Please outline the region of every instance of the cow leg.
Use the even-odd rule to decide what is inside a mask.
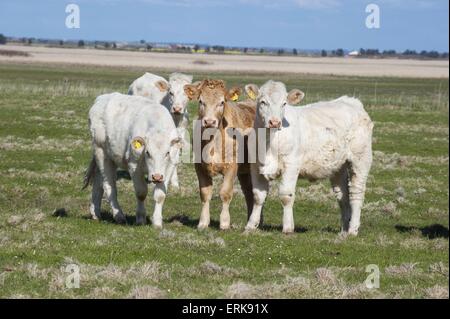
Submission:
[[[162,210],[163,206],[166,196],[166,187],[167,183],[159,183],[155,185],[153,197],[155,202],[154,210],[152,219],[152,223],[153,227],[158,229],[162,228]]]
[[[237,170],[237,165],[233,165],[225,172],[222,186],[220,192],[220,197],[222,201],[222,210],[220,216],[220,230],[228,230],[230,227],[230,215],[229,208],[231,201],[233,197],[233,191],[234,181],[236,176]]]
[[[97,220],[101,218],[101,204],[103,196],[104,191],[103,189],[103,185],[102,176],[100,171],[97,166],[94,175],[93,180],[92,191],[90,207],[90,211],[92,218],[92,219]]]
[[[330,179],[332,187],[339,204],[341,212],[341,232],[346,234],[349,230],[351,214],[351,210],[349,198],[349,186],[348,165],[346,165]]]
[[[113,162],[105,156],[103,149],[99,147],[95,147],[95,151],[94,151],[97,162],[98,167],[103,179],[103,188],[107,199],[112,209],[113,217],[116,222],[120,224],[126,223],[126,219],[121,209],[117,199],[117,194],[116,181],[117,177],[116,172],[117,168]]]
[[[179,188],[179,183],[177,171],[177,168],[175,167],[172,174],[170,181],[171,186],[175,189],[178,190]]]
[[[202,203],[202,208],[199,222],[198,227],[200,230],[208,228],[210,223],[210,201],[212,197],[212,178],[204,171],[200,165],[195,165],[197,175],[199,183],[200,196]]]
[[[367,180],[371,164],[371,155],[366,161],[352,162],[350,168],[350,181],[349,194],[351,210],[351,216],[350,220],[348,233],[351,235],[358,235],[360,224],[361,209],[363,204]]]
[[[259,174],[258,164],[253,163],[250,165],[251,171],[251,177],[253,197],[253,209],[247,224],[245,228],[248,232],[257,229],[261,221],[261,215],[263,206],[269,190],[269,182],[265,179],[263,175]]]
[[[281,178],[279,189],[279,196],[281,200],[283,207],[283,233],[288,234],[294,232],[295,228],[294,220],[293,215],[293,207],[295,199],[295,191],[298,178],[298,169],[291,166],[287,166],[283,172]]]
[[[247,221],[249,220],[252,212],[254,199],[253,196],[252,184],[251,179],[251,174],[247,173],[245,174],[238,174],[238,177],[239,181],[243,194],[244,194],[247,208]]]
[[[136,225],[146,225],[146,217],[145,200],[147,196],[148,192],[148,186],[143,173],[134,171],[136,172],[130,173],[131,177],[133,181],[137,203],[136,216]]]

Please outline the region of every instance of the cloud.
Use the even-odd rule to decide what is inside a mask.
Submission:
[[[232,1],[218,0],[137,0],[144,3],[146,3],[156,5],[166,6],[189,7],[213,7],[226,6]]]
[[[310,9],[314,10],[321,9],[327,9],[337,7],[341,5],[341,0],[227,0],[156,0],[134,0],[152,5],[186,7],[212,7],[235,6],[244,5],[267,8],[294,7],[305,9]],[[108,2],[114,2],[119,0],[102,0]]]
[[[336,0],[294,0],[295,3],[298,7],[308,9],[326,9],[333,8],[337,7],[341,5],[340,1]]]
[[[426,9],[440,7],[446,1],[442,0],[375,0],[371,1],[367,0],[284,0],[129,0],[129,2],[138,2],[145,3],[150,5],[195,8],[231,7],[248,6],[267,8],[299,8],[305,10],[328,10],[350,5],[359,6],[362,4],[368,4],[374,2],[380,5],[380,7],[389,6],[387,7],[401,8]],[[115,4],[122,2],[124,0],[95,0],[96,2]],[[77,0],[80,2],[88,0]]]

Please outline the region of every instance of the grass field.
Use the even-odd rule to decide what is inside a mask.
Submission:
[[[126,92],[129,83],[143,72],[139,70],[0,64],[0,298],[43,298],[98,298],[113,297],[150,298],[166,297],[173,298],[240,298],[448,298],[449,260],[449,188],[448,184],[449,164],[448,80],[339,77],[330,76],[266,74],[248,76],[244,74],[215,74],[231,85],[253,83],[261,84],[270,78],[284,81],[289,89],[296,87],[306,91],[306,103],[352,94],[362,100],[375,123],[374,146],[374,163],[369,180],[359,237],[345,239],[339,236],[339,216],[337,203],[327,181],[312,184],[299,181],[295,209],[296,233],[288,236],[281,234],[281,206],[274,186],[265,210],[265,227],[251,236],[243,233],[246,217],[244,200],[238,189],[231,208],[232,230],[225,232],[218,230],[220,200],[216,190],[212,206],[212,227],[202,233],[196,230],[200,207],[196,178],[192,164],[183,164],[180,170],[181,192],[169,194],[163,211],[164,229],[159,231],[147,226],[134,226],[135,199],[131,182],[125,179],[119,180],[119,200],[129,220],[129,225],[123,227],[112,222],[108,204],[103,204],[105,221],[95,222],[89,219],[88,206],[91,191],[81,191],[82,177],[91,155],[86,113],[98,94],[114,91]],[[67,264],[79,265],[81,274],[80,289],[70,289],[65,286]],[[366,265],[375,264],[380,268],[380,288],[370,290],[365,287]],[[151,213],[153,202],[147,200],[147,208]],[[196,105],[189,105],[193,119]],[[202,79],[206,74],[195,74],[195,79]]]

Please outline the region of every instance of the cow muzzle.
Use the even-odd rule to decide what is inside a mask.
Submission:
[[[180,106],[174,106],[172,109],[172,113],[175,114],[182,114],[183,108]]]
[[[274,118],[273,118],[269,120],[268,124],[268,128],[273,129],[281,129],[281,124],[282,124],[281,120]]]
[[[155,184],[164,182],[164,178],[162,174],[153,174],[152,173],[151,178],[152,183],[156,183]]]
[[[213,119],[206,118],[202,120],[202,126],[205,128],[217,128],[218,124],[217,120]]]

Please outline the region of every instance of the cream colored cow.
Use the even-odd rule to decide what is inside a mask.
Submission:
[[[269,189],[269,181],[280,178],[279,194],[283,207],[283,233],[290,233],[294,231],[293,207],[296,193],[296,184],[299,177],[311,180],[329,178],[341,209],[342,231],[356,236],[359,230],[361,209],[364,198],[366,183],[372,161],[372,138],[373,124],[359,100],[345,96],[333,101],[321,102],[301,107],[291,106],[299,103],[305,94],[297,89],[287,93],[285,85],[279,82],[269,81],[260,88],[252,84],[246,86],[247,94],[257,100],[257,111],[254,125],[257,135],[270,130],[270,138],[264,153],[251,167],[254,201],[253,211],[245,229],[250,230],[256,229],[260,221],[260,214]]]

